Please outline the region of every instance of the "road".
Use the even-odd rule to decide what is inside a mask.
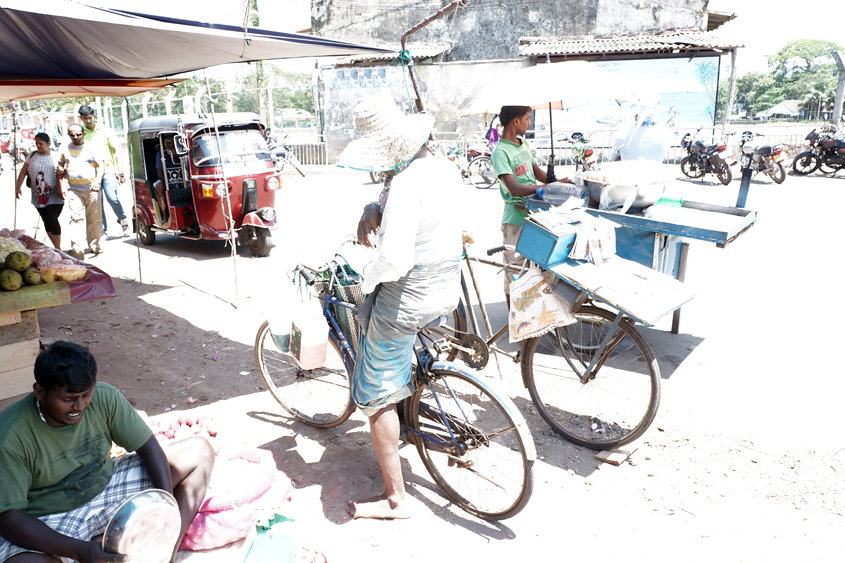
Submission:
[[[534,496],[524,512],[505,522],[487,522],[468,516],[441,497],[412,448],[401,449],[408,488],[418,505],[415,517],[405,522],[350,521],[344,510],[346,501],[379,493],[380,475],[370,448],[365,419],[358,414],[338,428],[320,432],[285,418],[268,394],[246,383],[242,390],[200,408],[227,420],[232,440],[273,450],[279,467],[298,482],[292,510],[311,544],[327,553],[330,561],[449,560],[497,562],[543,559],[663,561],[827,561],[845,553],[841,532],[845,507],[845,439],[827,433],[838,428],[844,389],[842,359],[837,357],[843,311],[838,227],[840,198],[845,191],[845,178],[788,176],[780,187],[767,179],[753,181],[746,207],[759,213],[757,225],[723,250],[704,243],[692,243],[686,281],[698,291],[695,300],[683,309],[680,335],[669,334],[669,322],[642,331],[660,362],[664,397],[655,423],[638,442],[630,463],[614,466],[596,462],[591,451],[571,445],[551,433],[533,410],[515,365],[505,365],[503,385],[527,418],[538,448]],[[233,259],[222,243],[193,242],[160,235],[155,246],[137,251],[133,239],[111,239],[104,244],[105,254],[91,260],[116,278],[116,283],[143,280],[142,306],[172,314],[188,327],[217,333],[255,374],[250,352],[256,328],[271,307],[278,306],[279,286],[285,271],[299,261],[315,265],[330,258],[341,238],[354,230],[360,210],[380,192],[363,173],[309,169],[308,177],[286,176],[276,204],[281,226],[274,236],[276,247],[269,258],[254,259],[243,248],[236,265],[239,284],[235,292]],[[465,227],[475,232],[478,251],[499,244],[501,201],[495,190],[476,190],[466,183],[448,204],[464,208]],[[712,179],[704,182],[681,181],[678,185],[686,200],[733,206],[740,180],[723,187]],[[490,272],[481,288],[499,322],[504,310],[500,279]],[[11,176],[8,169],[0,179],[0,225],[12,227]],[[30,229],[37,217],[27,201],[17,207],[18,226]],[[60,315],[54,311],[42,315],[42,333],[58,334]],[[125,186],[119,196],[125,205],[132,200]],[[493,361],[484,374],[498,381]],[[358,263],[367,256],[352,254],[349,259]]]

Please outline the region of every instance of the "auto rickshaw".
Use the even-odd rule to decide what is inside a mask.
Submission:
[[[230,236],[230,220],[240,242],[245,243],[254,256],[268,256],[272,247],[270,231],[277,229],[274,205],[275,191],[282,187],[264,136],[264,126],[255,113],[229,113],[215,115],[219,136],[218,140],[212,118],[193,115],[172,115],[144,118],[131,122],[129,135],[135,202],[133,221],[143,245],[154,245],[157,233],[169,233],[184,238],[198,240],[228,240]],[[162,188],[157,188],[156,181],[163,179]]]

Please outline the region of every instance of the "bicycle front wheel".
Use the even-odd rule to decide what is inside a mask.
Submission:
[[[525,445],[531,438],[525,425],[519,430],[513,418],[520,416],[515,407],[506,408],[488,389],[465,374],[442,370],[432,369],[430,385],[418,386],[411,399],[409,415],[414,429],[426,437],[415,436],[416,445],[425,466],[436,483],[450,500],[468,512],[484,519],[499,520],[512,517],[522,510],[529,500],[533,490],[533,461],[526,452],[526,447],[533,448],[533,443]]]
[[[577,323],[556,329],[536,338],[528,339],[523,343],[522,360],[522,374],[531,397],[539,413],[556,432],[575,444],[594,449],[611,449],[631,442],[643,434],[655,418],[660,400],[660,377],[658,365],[648,346],[634,327],[623,320],[616,329],[590,377],[583,384],[581,379],[615,318],[615,313],[587,305],[575,313]]]
[[[328,428],[336,426],[347,420],[356,409],[351,397],[349,375],[336,342],[330,338],[327,348],[326,362],[323,367],[310,370],[302,370],[290,353],[284,352],[277,346],[270,332],[269,322],[265,321],[261,326],[256,337],[255,348],[255,356],[260,375],[269,392],[284,409],[298,420],[315,427]]]

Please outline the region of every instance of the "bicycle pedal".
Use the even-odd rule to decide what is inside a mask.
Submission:
[[[440,354],[445,353],[451,350],[451,345],[449,341],[445,338],[441,338],[433,341],[433,345],[436,351]]]

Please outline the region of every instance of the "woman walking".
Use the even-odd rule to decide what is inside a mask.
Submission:
[[[58,218],[62,211],[64,204],[64,194],[61,186],[57,179],[56,171],[58,159],[50,150],[51,138],[45,133],[38,133],[35,137],[36,150],[26,160],[22,166],[16,182],[16,198],[20,199],[22,192],[22,185],[28,175],[32,195],[31,200],[43,220],[48,237],[56,249],[61,249],[61,228]]]

